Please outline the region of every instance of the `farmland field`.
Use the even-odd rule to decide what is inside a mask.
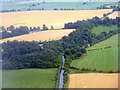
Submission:
[[[118,62],[118,48],[111,48],[109,49],[99,50],[93,51],[89,51],[87,56],[81,59],[73,61],[72,64],[72,66],[77,68],[84,69],[82,68],[94,70],[95,69],[99,71],[108,71],[112,70],[113,71],[117,71],[118,69],[118,64],[117,66]]]
[[[101,26],[95,27],[92,29],[92,33],[95,33],[97,35],[101,33],[102,32],[107,32],[108,33],[110,31],[117,30],[119,28],[117,26],[113,25],[111,27],[109,26]]]
[[[113,71],[118,71],[118,46],[117,48],[118,42],[118,35],[115,35],[110,38],[104,41],[94,45],[95,46],[89,47],[89,50],[93,49],[94,47],[94,49],[98,48],[102,48],[102,49],[90,51],[87,52],[87,56],[84,57],[80,59],[72,61],[71,66],[76,68],[83,69],[88,69],[95,70],[95,69],[99,71],[108,71],[106,72]],[[105,49],[103,48],[107,46],[113,46],[110,48]]]
[[[54,79],[55,81],[55,77],[56,71],[58,69],[23,69],[21,70],[11,70],[3,71],[3,75],[2,73],[3,77],[1,78],[3,78],[2,82],[3,84],[3,88],[53,88],[55,87],[55,83]]]
[[[110,18],[113,18],[114,19],[119,16],[120,17],[119,15],[120,11],[117,11],[107,16]]]
[[[82,73],[84,74],[80,73],[82,74],[71,74],[70,76],[70,80],[68,88],[118,88],[118,73],[109,74],[105,73]]]
[[[0,70],[0,90],[2,87],[2,70]],[[1,64],[1,63],[0,62],[0,64]]]
[[[56,40],[60,39],[64,36],[66,36],[74,30],[75,29],[63,29],[61,30],[54,30],[42,31],[34,33],[23,35],[9,38],[1,40],[0,39],[0,43],[5,42],[9,40],[10,41],[16,40],[21,41],[41,41],[39,40],[43,41],[47,40],[46,41],[52,40]]]
[[[102,10],[82,10],[66,11],[29,11],[17,12],[1,13],[1,14],[3,21],[2,20],[2,25],[0,25],[0,26],[4,26],[7,27],[11,25],[14,25],[15,27],[24,26],[28,26],[35,27],[40,26],[41,28],[44,23],[49,29],[51,26],[52,25],[55,29],[62,28],[63,28],[65,23],[72,22],[76,22],[78,20],[83,20],[90,19],[96,16],[101,17],[103,17],[103,13],[104,14],[108,13],[112,11],[112,9],[106,9]]]
[[[92,46],[87,48],[87,50],[89,50],[99,48],[103,48],[109,46],[116,47],[117,48],[119,36],[120,34],[116,34],[118,35],[115,35],[106,40],[103,41]]]

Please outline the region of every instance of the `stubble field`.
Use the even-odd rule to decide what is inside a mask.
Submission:
[[[0,39],[0,43],[5,42],[9,40],[10,41],[16,40],[21,41],[43,41],[47,40],[45,41],[58,40],[60,39],[64,36],[66,36],[73,31],[75,30],[73,29],[64,29],[60,30],[54,30],[42,31],[29,34],[18,36],[5,39],[1,40]]]
[[[69,88],[118,88],[118,74],[116,73],[112,74],[98,73],[85,73],[83,74],[71,74],[70,77],[70,81],[68,89]]]
[[[30,26],[32,27],[37,26],[41,26],[41,28],[43,24],[46,24],[46,27],[47,25],[49,29],[51,25],[56,29],[58,28],[62,28],[64,27],[64,23],[73,22],[78,21],[76,20],[81,20],[85,19],[83,20],[89,19],[96,16],[100,17],[104,16],[102,15],[108,13],[112,11],[112,9],[105,9],[103,10],[83,10],[67,11],[28,11],[18,12],[2,13],[1,14],[3,21],[2,20],[2,25],[0,25],[1,26],[8,26],[13,25],[17,27],[20,26]]]

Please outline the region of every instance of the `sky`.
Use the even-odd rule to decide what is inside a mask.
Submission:
[[[73,2],[86,1],[91,1],[89,0],[46,0],[44,1],[52,2]],[[106,2],[115,2],[120,1],[120,0],[90,0],[93,1],[104,2],[108,1]],[[39,1],[43,1],[44,0],[37,0]]]
[[[108,1],[106,2],[115,2],[120,1],[120,0],[44,0],[47,2],[73,2],[86,1],[93,1],[104,2]],[[42,0],[34,0],[37,1],[44,1]],[[1,1],[8,1],[6,0],[0,0]],[[13,1],[15,0],[11,0]]]

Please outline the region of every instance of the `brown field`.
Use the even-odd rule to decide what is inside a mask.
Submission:
[[[110,18],[114,18],[113,19],[119,16],[120,18],[119,12],[120,14],[120,11],[118,11],[114,12],[114,13],[109,15],[108,17]]]
[[[98,73],[86,73],[82,74],[71,74],[70,76],[70,80],[68,88],[118,88],[118,74],[116,73],[112,74]]]
[[[102,17],[103,15],[104,14],[105,14],[112,11],[112,9],[106,9],[102,10],[83,10],[67,11],[30,11],[16,12],[0,13],[2,17],[2,25],[0,25],[1,26],[7,26],[14,25],[15,27],[22,26],[32,26],[30,27],[38,26],[42,27],[43,24],[47,24],[45,25],[49,27],[48,28],[52,25],[53,27],[57,29],[58,28],[62,28],[64,27],[64,23],[73,22],[78,21],[76,20],[81,20],[85,19],[83,20],[89,19],[95,16]]]
[[[62,30],[54,30],[42,31],[34,33],[23,35],[9,38],[1,40],[0,39],[0,43],[5,42],[9,40],[10,41],[16,40],[21,41],[34,41],[32,40],[37,41],[41,41],[39,40],[43,41],[47,40],[46,41],[52,40],[56,40],[60,39],[64,36],[66,36],[74,30],[75,29],[64,29]]]

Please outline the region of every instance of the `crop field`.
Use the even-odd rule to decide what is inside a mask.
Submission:
[[[101,33],[102,32],[107,32],[108,33],[110,31],[117,30],[119,28],[117,26],[113,25],[111,27],[109,26],[99,26],[92,29],[92,33],[95,33],[97,35]]]
[[[118,88],[118,73],[109,74],[107,73],[82,73],[80,74],[71,74],[70,76],[70,80],[68,88]]]
[[[113,18],[114,19],[119,16],[120,17],[119,15],[120,11],[117,11],[107,16],[110,18]]]
[[[3,88],[54,88],[55,86],[55,78],[56,70],[58,69],[23,69],[21,70],[11,70],[3,71],[2,76],[3,74],[3,81],[2,79]]]
[[[54,30],[42,31],[34,33],[23,35],[9,38],[1,40],[0,39],[0,43],[5,42],[9,40],[10,41],[16,40],[21,41],[41,41],[39,40],[43,41],[47,40],[46,41],[54,40],[58,40],[62,38],[64,36],[66,36],[73,31],[75,30],[73,29],[63,29],[61,30]]]
[[[76,22],[78,20],[83,20],[90,19],[96,16],[101,17],[103,17],[103,13],[104,14],[108,13],[112,11],[112,9],[106,9],[102,10],[78,10],[68,11],[70,10],[66,11],[30,11],[16,12],[0,13],[2,18],[2,25],[0,25],[0,26],[4,26],[7,27],[11,25],[14,25],[15,27],[24,26],[35,27],[40,26],[42,28],[43,23],[44,24],[49,28],[51,27],[51,25],[56,29],[63,28],[65,23],[72,22]]]
[[[87,54],[88,55],[80,59],[72,61],[71,66],[76,68],[83,69],[87,69],[101,71],[105,71],[109,72],[112,71],[116,71],[114,72],[118,71],[118,45],[117,47],[118,43],[118,35],[114,35],[114,36],[104,41],[94,45],[95,46],[89,47],[90,48],[88,49],[93,51],[88,51]],[[111,48],[104,48],[108,46],[111,46]],[[98,50],[91,50],[93,49],[100,49]]]

